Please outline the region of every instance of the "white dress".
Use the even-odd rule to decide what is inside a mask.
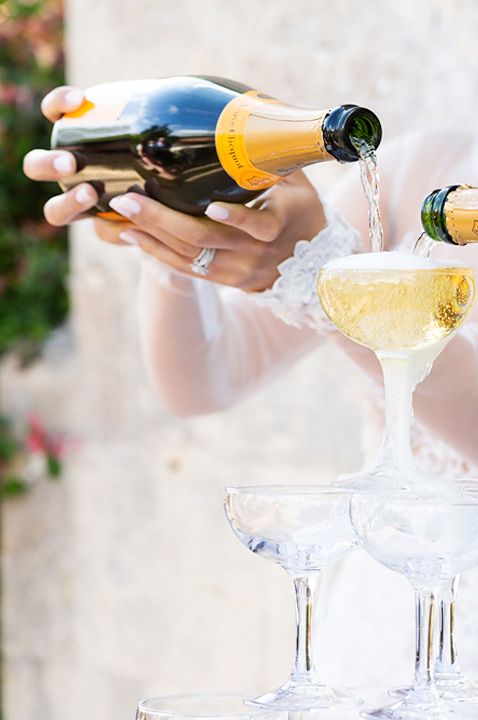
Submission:
[[[314,241],[298,243],[294,258],[283,263],[283,279],[261,300],[236,290],[221,288],[201,279],[195,280],[146,262],[140,290],[140,322],[144,353],[150,374],[162,397],[178,415],[216,411],[230,406],[328,338],[342,348],[371,378],[369,418],[365,425],[380,433],[383,426],[381,378],[370,352],[339,334],[325,320],[315,294],[315,278],[319,265],[334,256],[349,254],[368,244],[367,211],[356,166],[328,198],[328,226]],[[341,563],[329,581],[327,591],[327,612],[320,640],[319,664],[326,679],[340,685],[405,683],[410,680],[413,666],[413,593],[406,579],[374,562],[361,550]],[[478,474],[478,443],[474,443],[478,420],[478,302],[470,318],[437,359],[432,374],[415,390],[415,421],[412,438],[417,461],[430,473],[452,477]],[[421,231],[420,210],[423,197],[435,188],[462,183],[478,185],[478,134],[447,129],[430,134],[418,132],[397,138],[378,152],[381,183],[381,213],[387,250],[412,243]],[[458,623],[459,649],[464,671],[478,678],[478,623],[473,612],[478,589],[478,572],[467,574],[460,586]],[[460,259],[478,270],[478,245],[459,248],[439,243],[432,256]]]

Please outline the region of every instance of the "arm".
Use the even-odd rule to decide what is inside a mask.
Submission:
[[[258,307],[245,293],[232,289],[221,289],[205,280],[194,280],[178,275],[171,276],[166,285],[146,266],[142,273],[139,295],[139,317],[141,341],[149,375],[159,394],[175,414],[184,416],[218,411],[235,403],[319,344],[320,337],[311,330],[287,326],[266,309]]]

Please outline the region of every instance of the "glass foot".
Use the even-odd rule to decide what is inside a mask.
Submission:
[[[460,672],[458,673],[439,673],[435,674],[435,684],[440,696],[447,701],[471,703],[478,703],[478,684],[464,674]]]
[[[403,702],[399,702],[384,708],[376,710],[363,712],[360,715],[368,720],[444,720],[449,717],[452,717],[450,712],[446,707],[441,709],[420,707],[420,706],[411,707]]]
[[[356,706],[357,702],[352,696],[320,684],[306,683],[300,683],[292,681],[288,681],[278,689],[264,694],[254,699],[252,703],[260,706],[278,710],[308,710],[324,708],[329,709],[341,705]]]
[[[372,720],[447,720],[456,717],[455,713],[433,692],[424,692],[408,691],[405,697],[401,700],[389,706],[373,710],[368,710],[361,713],[362,717]]]
[[[440,698],[446,701],[469,703],[478,703],[478,684],[462,673],[441,673],[435,675],[435,686]],[[399,688],[395,688],[389,691],[389,695],[394,698],[405,698],[410,691],[410,688],[404,687]]]

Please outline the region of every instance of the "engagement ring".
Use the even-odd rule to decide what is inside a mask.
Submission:
[[[199,275],[205,276],[209,274],[209,267],[214,257],[215,253],[215,249],[206,247],[207,248],[202,249],[198,256],[194,259],[190,266],[191,270],[195,273]]]

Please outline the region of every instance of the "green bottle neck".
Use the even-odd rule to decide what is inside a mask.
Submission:
[[[428,236],[437,241],[445,242],[451,244],[456,244],[447,229],[446,221],[445,204],[450,193],[459,187],[457,184],[433,191],[425,199],[422,206],[421,215],[422,226]]]

